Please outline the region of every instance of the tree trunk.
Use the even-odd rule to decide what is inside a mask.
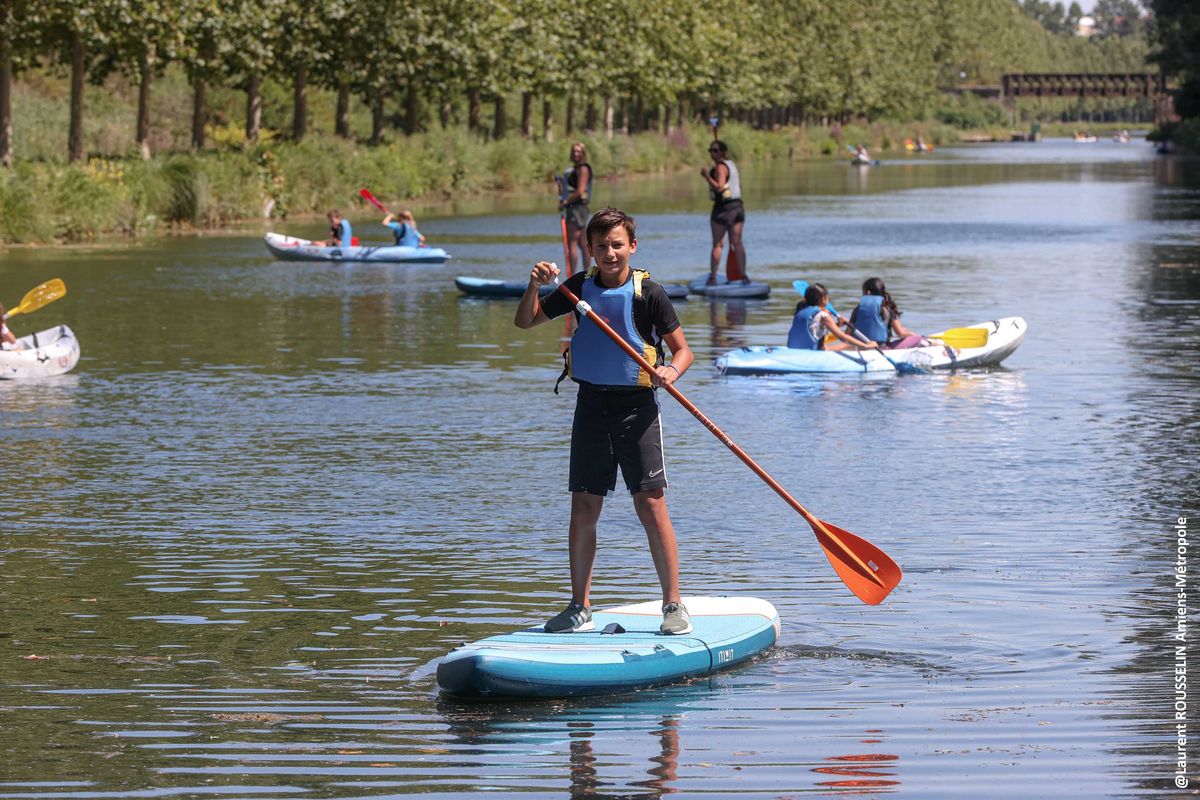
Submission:
[[[255,70],[248,76],[247,85],[246,125],[245,129],[247,142],[251,144],[257,143],[260,135],[263,105],[261,90],[261,75]]]
[[[574,132],[576,125],[576,116],[575,97],[569,94],[566,101],[565,118],[565,131],[567,138],[571,137]]]
[[[553,128],[553,107],[551,99],[547,97],[543,99],[542,108],[542,123],[544,141],[548,143],[552,143],[554,139]]]
[[[406,134],[411,136],[419,131],[419,96],[416,79],[410,76],[407,87],[405,109],[406,108],[404,129]]]
[[[481,90],[477,87],[471,87],[468,91],[468,127],[469,131],[474,132],[480,130],[482,109]]]
[[[584,126],[587,131],[594,131],[597,129],[598,115],[597,108],[593,98],[589,96],[586,106],[585,113],[585,121]]]
[[[83,35],[79,32],[74,30],[71,34],[71,78],[70,101],[70,117],[68,143],[68,161],[73,162],[82,160],[84,156],[83,127],[83,116],[85,65],[85,49]]]
[[[506,99],[502,94],[495,98],[494,108],[493,138],[497,140],[503,138],[506,133],[507,126],[506,109]]]
[[[14,150],[12,134],[12,122],[11,91],[13,79],[11,48],[7,30],[0,30],[0,167],[7,168],[11,166],[14,158]]]
[[[532,134],[532,120],[533,96],[531,92],[526,91],[521,93],[521,112],[520,131],[523,138],[529,139]]]
[[[663,133],[668,135],[672,132],[673,126],[672,127],[671,108],[666,105],[659,105],[659,116],[661,123]]]
[[[149,121],[151,86],[152,80],[153,44],[139,56],[139,83],[135,138],[142,160],[148,160],[151,156],[149,141]]]
[[[349,83],[342,79],[338,84],[335,114],[335,135],[346,139],[350,138],[349,117],[349,108],[351,96],[351,91]]]
[[[440,103],[439,112],[439,120],[442,130],[446,130],[450,125],[451,121],[452,107],[449,97],[443,95]]]
[[[645,107],[643,96],[639,94],[634,105],[634,112],[632,115],[632,125],[628,133],[640,132],[646,128]]]
[[[207,122],[206,91],[206,83],[204,77],[196,76],[193,80],[193,99],[192,132],[191,143],[194,150],[204,149],[205,141],[205,126]]]
[[[372,114],[372,131],[370,142],[373,145],[379,145],[382,141],[385,120],[384,109],[384,98],[382,92],[377,92],[373,95],[371,108]]]
[[[613,118],[614,112],[612,95],[609,95],[604,97],[604,126],[606,138],[612,139],[614,131],[613,124]]]
[[[307,124],[307,65],[302,63],[296,67],[294,79],[294,100],[293,137],[294,141],[302,141],[306,134]]]

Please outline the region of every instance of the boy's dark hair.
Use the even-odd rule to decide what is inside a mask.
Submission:
[[[605,207],[593,215],[586,226],[586,237],[589,245],[593,242],[594,236],[606,234],[619,226],[623,227],[631,242],[636,239],[636,223],[633,218],[621,210],[611,207]]]

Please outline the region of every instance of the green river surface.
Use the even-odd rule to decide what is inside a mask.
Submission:
[[[903,566],[906,578],[882,606],[864,606],[838,581],[805,521],[668,396],[661,399],[685,594],[741,594],[769,599],[784,621],[779,645],[750,663],[699,681],[593,701],[466,703],[437,695],[436,660],[460,643],[541,621],[567,600],[568,446],[574,389],[553,395],[562,325],[515,329],[515,301],[464,299],[453,287],[456,274],[523,280],[535,259],[562,260],[553,196],[547,192],[418,210],[423,233],[454,255],[446,266],[284,263],[268,256],[258,227],[217,235],[0,251],[0,299],[10,306],[41,280],[64,278],[68,296],[11,324],[18,336],[65,322],[77,332],[84,356],[69,376],[1,383],[0,798],[343,798],[505,796],[769,798],[854,795],[948,798],[1193,796],[1200,781],[1200,670],[1191,636],[1179,643],[1177,562],[1200,571],[1200,551],[1177,555],[1176,518],[1200,528],[1200,162],[1157,156],[1142,139],[1128,145],[1061,141],[954,148],[861,169],[830,163],[743,165],[750,275],[773,286],[768,301],[677,303],[696,363],[679,388],[813,513],[874,542]],[[824,282],[845,314],[872,275],[884,277],[912,329],[925,332],[1018,314],[1030,323],[1026,341],[1001,369],[929,375],[720,377],[711,361],[730,347],[785,342],[799,278]],[[662,178],[597,182],[593,210],[611,202],[637,215],[640,246],[635,262],[670,283],[707,272],[707,188],[693,172]],[[623,491],[607,503],[592,597],[599,607],[659,597],[644,534]],[[356,206],[357,234],[383,238],[373,210]],[[1200,603],[1199,577],[1186,572],[1185,611]],[[320,235],[319,221],[275,225],[293,235]]]

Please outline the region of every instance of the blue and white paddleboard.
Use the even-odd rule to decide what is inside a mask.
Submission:
[[[746,283],[739,281],[730,283],[725,275],[718,275],[716,284],[708,284],[709,275],[703,275],[688,282],[688,288],[691,293],[712,298],[728,298],[759,299],[768,297],[770,293],[770,286],[765,283],[753,281]]]
[[[685,636],[660,634],[661,602],[654,601],[594,612],[595,632],[549,635],[540,625],[462,645],[442,659],[437,668],[438,686],[448,694],[470,696],[561,697],[615,693],[704,676],[745,661],[771,647],[779,637],[780,619],[776,609],[767,601],[749,597],[684,597],[694,630]]]

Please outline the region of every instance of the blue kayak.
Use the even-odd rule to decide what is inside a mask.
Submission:
[[[442,264],[451,257],[443,248],[387,245],[332,247],[316,242],[275,233],[267,233],[264,238],[267,249],[280,260],[293,261],[353,261]]]
[[[527,285],[527,281],[507,281],[467,276],[459,276],[455,278],[456,287],[468,296],[479,297],[499,298],[522,297]],[[661,284],[671,300],[687,299],[688,287],[680,284]],[[539,295],[544,296],[557,289],[557,285],[545,285],[539,291]]]
[[[694,630],[686,635],[660,634],[661,603],[655,601],[594,612],[595,631],[564,634],[543,633],[542,624],[460,646],[442,659],[437,669],[438,686],[446,693],[462,696],[499,696],[549,698],[616,693],[705,676],[748,660],[772,646],[779,636],[780,618],[774,607],[764,600],[747,597],[684,597]]]

